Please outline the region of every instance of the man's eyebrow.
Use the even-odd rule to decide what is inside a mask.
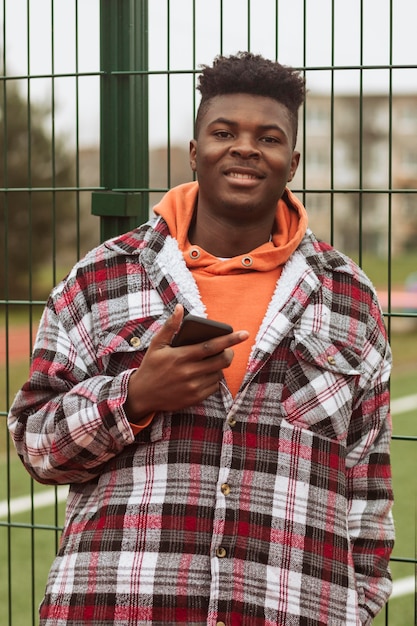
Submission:
[[[275,130],[285,135],[287,134],[285,130],[280,126],[278,124],[272,123],[268,123],[270,124],[262,125],[259,128],[266,131],[267,130]]]
[[[220,123],[230,126],[237,126],[239,122],[223,117],[219,117],[209,122],[209,126]],[[257,127],[264,131],[271,130],[275,130],[285,135],[287,134],[283,128],[277,124],[272,122],[267,124],[261,125]]]
[[[220,123],[225,124],[230,126],[235,125],[238,123],[236,122],[223,117],[219,117],[209,122],[209,125],[216,124]]]

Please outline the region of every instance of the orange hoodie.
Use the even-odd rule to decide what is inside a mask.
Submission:
[[[188,231],[197,202],[198,182],[181,185],[169,191],[154,209],[155,213],[163,217],[167,224],[171,235],[177,240],[187,265],[196,281],[209,318],[230,323],[237,330],[247,330],[251,334],[247,341],[234,347],[235,355],[231,366],[223,372],[232,395],[236,395],[245,373],[251,349],[284,264],[299,245],[306,231],[308,219],[305,209],[299,200],[287,189],[284,195],[288,198],[287,203],[283,198],[278,202],[275,223],[270,241],[245,254],[227,259],[219,259],[198,246],[190,244],[188,237]]]

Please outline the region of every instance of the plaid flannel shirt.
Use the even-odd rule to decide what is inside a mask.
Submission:
[[[378,301],[368,280],[353,262],[315,239],[310,231],[287,263],[260,328],[239,394],[233,399],[225,384],[202,404],[176,413],[161,413],[135,438],[123,409],[129,376],[139,365],[149,342],[179,301],[189,313],[206,314],[193,279],[164,221],[159,218],[90,252],[50,295],[39,329],[29,379],[15,399],[8,422],[19,455],[32,477],[45,484],[70,483],[65,525],[58,554],[52,566],[40,612],[42,626],[186,624],[241,626],[355,626],[369,623],[387,600],[391,587],[388,563],[393,541],[389,455],[390,427],[388,385],[390,354]]]

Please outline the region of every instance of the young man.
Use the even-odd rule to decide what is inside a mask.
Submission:
[[[390,354],[378,301],[369,280],[351,260],[316,239],[307,227],[306,210],[286,186],[296,172],[300,156],[295,150],[298,110],[304,99],[304,81],[297,71],[247,52],[205,66],[199,84],[202,97],[189,159],[199,181],[172,189],[155,209],[156,217],[137,229],[103,244],[86,256],[51,294],[40,325],[29,379],[15,399],[8,422],[19,455],[33,477],[46,484],[71,484],[60,550],[52,567],[40,615],[43,626],[186,624],[218,626],[353,626],[368,624],[385,603],[391,590],[388,562],[393,542],[389,456],[390,428],[388,386]],[[181,347],[170,346],[186,312],[227,322],[237,330],[229,335]]]

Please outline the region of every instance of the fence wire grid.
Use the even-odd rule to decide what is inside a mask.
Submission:
[[[154,204],[168,188],[193,178],[188,164],[188,146],[198,101],[196,78],[201,64],[210,64],[215,56],[247,49],[300,69],[306,75],[308,98],[301,112],[298,145],[302,162],[291,187],[307,207],[311,227],[317,234],[354,258],[370,276],[379,294],[393,350],[392,405],[394,432],[392,447],[397,541],[391,562],[395,591],[384,612],[375,619],[375,625],[406,626],[416,625],[417,327],[417,55],[414,26],[417,21],[417,6],[414,0],[353,0],[348,3],[331,0],[211,0],[113,0],[1,0],[0,21],[2,30],[0,81],[0,226],[1,250],[0,273],[0,481],[0,581],[1,623],[10,626],[37,624],[38,607],[62,529],[66,488],[51,489],[34,483],[23,470],[7,433],[6,417],[14,395],[26,379],[36,327],[49,292],[83,254],[102,240],[146,220]]]

